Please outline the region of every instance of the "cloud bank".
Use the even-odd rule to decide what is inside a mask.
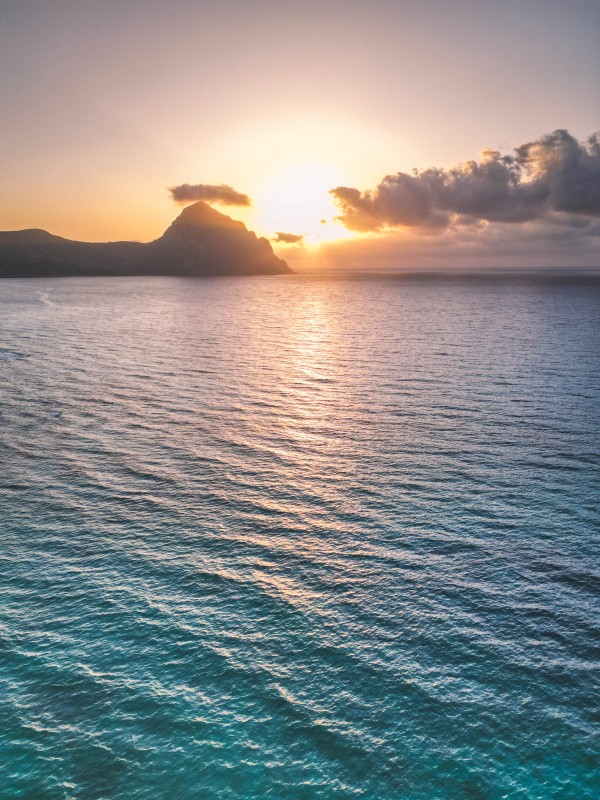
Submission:
[[[512,155],[503,155],[497,150],[484,150],[479,161],[470,161],[450,169],[432,168],[387,176],[370,192],[351,187],[337,187],[330,192],[341,210],[340,220],[349,229],[366,232],[402,227],[432,232],[454,230],[483,223],[527,223],[544,221],[581,230],[592,226],[593,218],[600,218],[600,133],[594,134],[582,145],[566,130],[557,130],[552,133],[516,148]]]
[[[463,225],[450,230],[438,231],[415,228],[392,230],[362,237],[322,244],[318,261],[314,266],[305,258],[286,256],[292,268],[298,270],[311,268],[359,271],[395,271],[461,269],[528,269],[545,268],[562,269],[575,268],[599,270],[600,264],[600,219],[591,220],[583,217],[569,216],[560,220],[557,214],[549,219],[530,221],[519,225],[482,222],[471,225]]]
[[[170,193],[173,200],[178,203],[184,203],[200,201],[221,203],[219,204],[234,206],[251,206],[251,201],[249,196],[239,192],[227,185],[195,184],[197,185],[183,184],[181,185],[169,188]]]

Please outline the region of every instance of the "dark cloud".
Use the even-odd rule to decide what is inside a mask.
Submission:
[[[479,221],[511,223],[521,223],[540,219],[555,212],[593,217],[600,217],[600,134],[594,134],[582,145],[564,129],[557,131],[516,148],[513,155],[505,155],[493,150],[483,151],[480,161],[470,161],[449,170],[435,168],[386,176],[373,190],[363,192],[351,187],[339,187],[330,191],[342,211],[340,219],[348,228],[360,231],[372,231],[399,226],[437,230],[446,229]]]
[[[221,185],[199,184],[194,185],[186,184],[168,188],[172,198],[175,202],[182,203],[199,201],[214,202],[226,205],[237,206],[247,206],[251,205],[251,201],[248,195],[238,192],[230,186],[222,184]]]
[[[550,200],[550,207],[554,210],[574,214],[596,217],[600,216],[600,132],[590,136],[585,146],[580,145],[566,130],[558,130],[538,140],[523,145],[516,150],[518,161],[531,176],[533,181],[543,183],[548,189]]]
[[[290,233],[282,232],[276,232],[272,238],[272,241],[279,243],[296,244],[302,242],[305,237],[305,234],[298,235]]]

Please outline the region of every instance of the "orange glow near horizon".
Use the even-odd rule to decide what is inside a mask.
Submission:
[[[303,243],[313,246],[325,242],[353,237],[352,232],[334,220],[338,211],[329,193],[332,188],[344,182],[344,176],[332,167],[320,162],[294,163],[279,171],[258,186],[255,193],[256,225],[260,232],[269,235],[280,232],[304,236]]]

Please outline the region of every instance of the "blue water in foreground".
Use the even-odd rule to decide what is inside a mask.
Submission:
[[[231,280],[105,279],[0,282],[0,797],[33,800],[189,800],[355,798],[374,800],[585,800],[598,797],[599,604],[600,398],[600,283],[515,279],[359,279],[294,276]]]

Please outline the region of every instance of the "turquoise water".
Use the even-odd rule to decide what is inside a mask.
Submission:
[[[598,797],[598,656],[600,651],[598,537],[600,481],[600,282],[593,281],[447,279],[423,280],[294,277],[194,281],[159,279],[8,281],[0,282],[0,510],[0,797],[34,800],[301,798],[397,800],[585,800]]]

